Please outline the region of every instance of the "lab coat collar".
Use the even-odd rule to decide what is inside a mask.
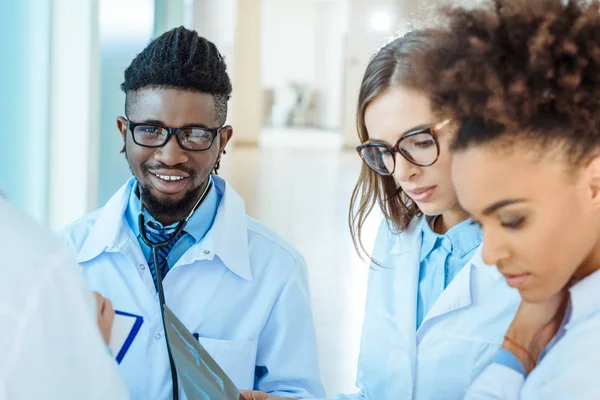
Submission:
[[[482,280],[491,280],[496,281],[502,277],[496,267],[485,264],[482,257],[482,246],[479,246],[470,260],[457,275],[440,296],[427,314],[421,326],[422,328],[427,321],[438,316],[470,306],[473,302],[473,285]]]
[[[212,227],[201,242],[193,247],[183,255],[176,265],[191,263],[198,259],[206,259],[207,254],[211,259],[216,255],[233,272],[240,277],[249,281],[253,279],[250,266],[249,257],[247,216],[244,201],[234,189],[223,179],[217,176],[213,176],[214,188],[220,192],[222,198]]]
[[[503,277],[495,266],[486,265],[482,256],[482,246],[479,246],[471,259],[443,292],[426,316],[420,329],[424,326],[428,320],[471,305],[473,301],[471,283],[483,278],[497,280]],[[397,267],[403,269],[402,278],[407,283],[401,290],[410,290],[410,298],[416,308],[416,302],[420,248],[422,244],[422,226],[423,216],[413,220],[402,234],[393,234],[394,241],[390,249],[390,255],[402,257],[397,259]],[[414,324],[411,328],[414,330]]]
[[[423,241],[420,254],[420,262],[423,262],[434,249],[438,243],[438,241],[442,241],[442,247],[450,246],[445,251],[450,251],[457,257],[462,258],[468,253],[480,246],[482,239],[481,231],[479,227],[473,224],[471,219],[465,220],[454,226],[443,235],[435,232],[432,227],[432,223],[436,218],[426,217],[422,220],[421,226]]]
[[[421,263],[433,250],[439,238],[444,237],[434,232],[431,226],[433,219],[425,217],[421,221],[422,241],[419,258]]]
[[[600,270],[591,274],[571,287],[570,290],[571,314],[568,322],[565,328],[567,329],[574,324],[580,323],[589,318],[592,314],[596,314],[600,312]]]
[[[192,263],[197,260],[213,259],[215,255],[235,274],[246,280],[252,280],[249,258],[247,223],[247,217],[243,200],[224,180],[218,177],[213,177],[215,187],[223,196],[212,227],[201,242],[193,246],[183,255],[176,265]],[[129,240],[136,240],[124,217],[131,191],[135,183],[135,179],[131,178],[105,205],[78,254],[78,262],[82,263],[90,260],[105,252],[122,252]]]
[[[413,220],[402,234],[396,234],[394,243],[390,249],[390,255],[398,255],[410,252],[412,250],[418,250],[420,253],[420,247],[422,243],[420,239],[424,222],[424,216]],[[483,261],[482,252],[483,247],[481,244],[476,250],[472,258],[469,263],[475,266],[478,270],[482,270],[482,272],[490,274],[495,279],[500,279],[502,276],[495,266],[490,266]]]
[[[133,233],[128,236],[127,231],[131,231],[125,219],[125,212],[127,208],[130,193],[136,181],[133,177],[113,195],[102,209],[90,232],[82,246],[78,254],[77,259],[78,263],[84,263],[98,256],[104,252],[121,252],[129,239],[133,238]]]
[[[421,229],[422,217],[413,219],[406,229],[402,233],[394,234],[395,239],[393,244],[390,249],[390,255],[401,255],[415,250],[420,251],[422,230]],[[388,223],[390,234],[393,230],[388,220]]]

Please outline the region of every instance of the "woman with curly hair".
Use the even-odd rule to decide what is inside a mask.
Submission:
[[[600,4],[596,1],[560,0],[495,0],[490,6],[474,9],[452,8],[446,11],[449,19],[449,31],[437,38],[435,45],[420,55],[418,64],[423,86],[429,88],[433,109],[441,116],[454,118],[459,126],[453,145],[452,175],[460,204],[483,228],[483,258],[489,264],[496,264],[509,286],[519,289],[522,301],[495,359],[470,388],[468,399],[600,399],[600,234]]]

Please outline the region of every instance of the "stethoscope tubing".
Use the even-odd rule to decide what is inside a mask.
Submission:
[[[207,186],[190,213],[185,219],[179,222],[175,230],[169,239],[161,242],[154,242],[147,237],[145,226],[145,219],[143,209],[143,200],[140,190],[140,212],[138,220],[140,235],[144,243],[151,248],[157,279],[157,289],[159,298],[162,322],[169,360],[171,371],[173,390],[173,400],[178,400],[178,381],[177,372],[169,342],[166,322],[164,314],[166,305],[162,280],[163,278],[159,264],[158,249],[167,246],[182,232],[190,218],[198,207],[204,200],[213,185],[212,178],[210,178]]]

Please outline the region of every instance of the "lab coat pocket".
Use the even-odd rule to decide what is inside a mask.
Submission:
[[[417,365],[417,394],[415,398],[422,398],[432,400],[454,400],[463,399],[467,389],[484,367],[489,364],[498,346],[494,344],[487,343],[466,335],[458,335],[445,332],[444,335],[430,335],[427,341],[421,344]]]
[[[254,385],[254,379],[257,349],[257,341],[233,340],[227,340],[198,337],[200,343],[229,377],[239,389],[252,389]]]

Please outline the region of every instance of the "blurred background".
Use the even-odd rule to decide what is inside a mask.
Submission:
[[[56,229],[103,205],[131,174],[120,150],[123,144],[114,120],[124,112],[124,95],[119,88],[125,68],[153,37],[180,25],[195,29],[217,45],[227,62],[234,89],[228,122],[234,126],[234,141],[222,163],[222,174],[245,199],[248,213],[278,231],[304,254],[308,263],[323,380],[329,395],[353,391],[364,307],[368,267],[355,253],[347,226],[348,203],[362,163],[356,154],[355,110],[359,85],[369,57],[390,39],[418,24],[424,9],[432,7],[436,2],[401,0],[1,0],[0,5],[0,48],[4,54],[0,69],[0,111],[2,118],[0,157],[0,187],[13,202],[50,227]],[[377,213],[367,225],[366,243],[370,248],[380,217]]]

